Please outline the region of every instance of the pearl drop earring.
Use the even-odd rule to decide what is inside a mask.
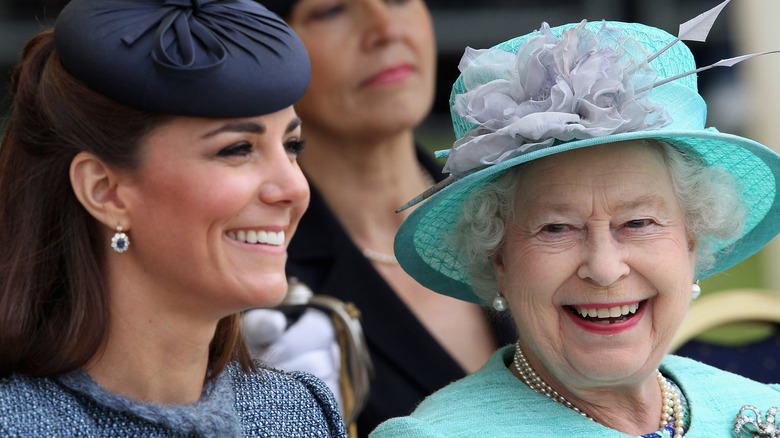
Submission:
[[[508,306],[506,300],[501,294],[502,293],[498,292],[495,297],[492,304],[492,307],[496,310],[500,312],[506,310]]]
[[[699,285],[699,280],[695,280],[691,288],[692,293],[691,298],[692,300],[696,300],[701,294],[702,291],[700,286]]]

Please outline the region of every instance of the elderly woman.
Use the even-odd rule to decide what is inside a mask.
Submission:
[[[310,65],[306,49],[294,32],[277,16],[252,0],[169,1],[153,0],[71,0],[53,27],[30,40],[14,75],[12,115],[0,151],[0,436],[29,437],[81,436],[132,437],[344,437],[345,432],[335,400],[323,382],[310,374],[269,370],[252,361],[240,335],[239,314],[245,309],[276,305],[286,294],[286,248],[309,201],[308,185],[296,161],[302,147],[300,121],[292,105],[303,95],[309,82]]]
[[[666,355],[671,339],[699,291],[697,280],[726,269],[756,252],[779,232],[777,190],[780,156],[748,139],[704,129],[705,104],[697,92],[692,57],[686,46],[664,31],[638,24],[582,22],[521,36],[488,50],[467,50],[452,94],[451,105],[457,138],[446,165],[454,181],[419,206],[403,224],[396,239],[396,254],[407,272],[430,289],[464,300],[509,309],[518,328],[518,343],[498,350],[481,370],[446,387],[424,400],[411,415],[381,423],[371,437],[628,436],[659,437],[732,437],[735,429],[767,432],[780,405],[780,386],[760,384],[684,358]]]

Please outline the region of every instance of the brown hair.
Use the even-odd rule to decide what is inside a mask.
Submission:
[[[149,113],[125,106],[92,91],[65,71],[54,48],[53,30],[34,36],[27,44],[12,79],[11,92],[13,96],[11,117],[0,146],[0,293],[0,378],[15,373],[38,376],[56,375],[84,366],[103,346],[108,326],[108,304],[102,280],[106,243],[98,240],[100,225],[80,204],[72,191],[69,176],[70,162],[80,151],[89,151],[110,166],[132,170],[139,165],[139,146],[146,133],[170,120],[172,116]],[[209,378],[216,376],[230,360],[237,360],[245,371],[254,368],[239,331],[239,315],[231,315],[220,320],[210,347]]]

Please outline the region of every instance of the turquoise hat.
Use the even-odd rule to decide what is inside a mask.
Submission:
[[[694,56],[683,42],[663,30],[636,23],[584,22],[552,28],[543,23],[541,29],[485,50],[467,49],[460,67],[462,73],[454,83],[449,103],[457,142],[440,156],[448,156],[445,171],[450,173],[449,183],[418,206],[403,223],[394,241],[395,254],[404,270],[426,287],[443,294],[474,303],[487,304],[473,292],[465,262],[447,240],[454,232],[461,205],[476,189],[493,180],[514,166],[564,151],[627,140],[654,139],[667,142],[709,166],[719,166],[734,175],[747,215],[741,235],[729,240],[713,242],[715,264],[696,275],[702,279],[733,266],[758,251],[780,232],[780,206],[776,184],[780,178],[780,155],[750,139],[705,128],[706,104],[697,91]]]

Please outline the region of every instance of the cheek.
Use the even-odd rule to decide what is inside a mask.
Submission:
[[[293,232],[296,230],[301,218],[308,208],[309,203],[310,199],[310,195],[307,193],[305,200],[298,205],[295,206],[292,211],[292,220]]]
[[[573,261],[571,251],[559,249],[554,250],[548,247],[533,244],[529,239],[520,233],[515,234],[509,231],[507,235],[504,253],[507,257],[507,273],[518,280],[533,285],[542,285],[559,281],[571,274]]]
[[[403,22],[407,27],[406,33],[409,37],[408,41],[410,41],[418,57],[418,62],[422,68],[433,75],[436,65],[436,45],[434,32],[432,23],[426,11],[419,14],[407,17]]]
[[[435,38],[431,23],[426,20],[424,21],[420,21],[415,28],[411,30],[411,34],[419,51],[426,61],[431,60],[429,61],[435,62],[436,56],[436,47]]]
[[[311,66],[312,70],[311,79],[309,90],[313,88],[316,90],[322,89],[329,84],[333,84],[338,83],[338,79],[344,76],[343,64],[335,63],[330,59],[329,60],[326,51],[322,51],[315,56],[311,57]]]
[[[499,283],[502,292],[509,302],[511,308],[520,309],[515,315],[527,321],[533,319],[535,314],[546,313],[547,304],[551,303],[556,291],[564,284],[571,273],[570,269],[565,268],[565,262],[559,257],[553,259],[528,247],[515,246],[504,250],[512,252],[503,270],[503,281]],[[528,309],[533,309],[533,314],[522,316]]]
[[[310,89],[313,85],[334,82],[343,77],[350,69],[351,43],[354,43],[354,38],[339,29],[332,28],[322,29],[303,34],[301,37],[308,51],[312,70]],[[337,58],[340,62],[333,62]]]
[[[353,77],[355,70],[346,69],[346,63],[335,63],[326,59],[317,63],[316,58],[312,58],[312,70],[311,81],[307,90],[304,95],[295,106],[299,117],[305,120],[311,119],[322,113],[327,114],[332,113],[332,117],[339,117],[340,111],[335,111],[331,108],[340,106],[347,98],[353,82],[357,82]]]
[[[206,172],[191,172],[186,174],[179,174],[169,173],[165,177],[152,180],[145,191],[144,201],[152,208],[160,213],[167,210],[171,216],[176,216],[186,222],[199,221],[207,219],[206,215],[216,217],[232,217],[246,204],[253,192],[246,183],[246,179],[238,180],[227,177],[223,174],[213,175]]]
[[[686,238],[682,235],[678,236],[672,236],[648,242],[653,244],[648,246],[648,249],[638,254],[634,259],[638,263],[644,263],[647,267],[652,267],[657,271],[659,276],[666,276],[673,280],[676,277],[683,277],[676,280],[688,283],[692,281],[695,269],[695,251],[692,250]]]

